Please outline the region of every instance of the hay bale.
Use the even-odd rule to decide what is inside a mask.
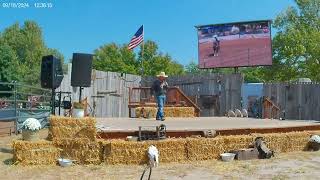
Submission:
[[[50,132],[52,135],[52,139],[56,139],[71,138],[88,138],[93,141],[97,140],[96,139],[96,128],[94,127],[80,127],[74,126],[76,127],[64,126],[51,126],[50,128]]]
[[[308,141],[310,137],[313,133],[318,133],[315,131],[304,131],[300,132],[296,132],[280,133],[258,134],[255,134],[252,136],[257,137],[263,137],[266,143],[267,147],[276,152],[287,152],[302,151],[307,150],[308,146]]]
[[[95,127],[96,123],[96,122],[95,118],[91,117],[77,118],[72,117],[56,116],[51,116],[50,119],[50,125],[53,126],[87,126],[91,126]]]
[[[112,140],[105,144],[104,153],[104,159],[107,164],[143,164],[148,162],[147,150],[150,145],[156,146],[160,153],[160,157],[159,162],[180,162],[187,161],[186,143],[186,139],[171,139],[169,140],[153,141],[133,142],[121,140]]]
[[[194,108],[192,107],[165,107],[164,109],[164,113],[166,117],[194,117]]]
[[[157,109],[156,107],[139,107],[135,108],[136,119],[137,118],[148,118],[146,117],[154,118],[156,117]]]
[[[200,138],[196,139],[192,138],[188,138],[187,145],[187,149],[189,160],[203,160],[216,159],[220,158],[220,154],[231,151],[246,148],[250,147],[249,146],[253,141],[253,137],[248,135],[240,135],[238,136],[219,136],[215,138]]]
[[[165,117],[194,117],[194,108],[192,107],[164,107],[164,113]],[[143,118],[141,117],[148,118],[146,117],[155,118],[157,113],[157,108],[155,107],[139,107],[135,109],[135,113],[137,118]]]
[[[96,138],[96,134],[97,136],[96,127],[96,122],[95,118],[90,117],[80,118],[63,117],[57,116],[51,116],[50,118],[50,122],[49,135],[51,139],[72,138],[88,138],[95,142]]]
[[[43,140],[35,141],[30,142],[30,141],[15,140],[12,142],[13,152],[13,159],[15,163],[18,163],[24,165],[53,165],[57,164],[57,160],[60,156],[60,150],[54,146],[52,142]]]
[[[91,139],[87,138],[65,138],[63,139],[54,139],[53,142],[54,145],[62,150],[61,153],[61,157],[71,159],[77,161],[74,163],[79,164],[100,164],[101,162],[101,156],[102,152],[101,147],[101,142],[99,141],[92,141]]]

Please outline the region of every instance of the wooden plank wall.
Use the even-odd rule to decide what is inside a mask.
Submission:
[[[285,119],[310,120],[320,120],[320,83],[268,83],[264,85],[264,93],[263,91],[264,96],[268,97],[275,103],[280,106],[281,111],[285,110]],[[280,117],[284,117],[282,113]]]
[[[136,75],[124,74],[119,73],[113,72],[105,72],[101,71],[93,70],[92,74],[92,78],[91,87],[85,88],[82,92],[82,98],[87,97],[90,107],[95,110],[96,117],[128,117],[129,115],[128,109],[129,91],[129,87],[138,87],[141,81],[141,77]],[[68,68],[68,74],[66,74],[60,86],[56,91],[67,91],[72,92],[72,101],[79,101],[79,87],[71,87],[71,63]],[[98,96],[104,96],[99,98],[93,96]]]
[[[192,75],[174,76],[168,77],[167,81],[170,86],[177,86],[188,96],[194,96],[197,98],[197,102],[198,106],[202,109],[201,116],[223,116],[228,110],[241,107],[241,86],[243,82],[243,76],[240,74],[223,74],[211,73],[213,74],[197,75]],[[214,114],[212,109],[205,109],[203,106],[202,101],[205,96],[217,96],[219,102],[218,113]],[[142,86],[151,86],[153,81],[155,80],[155,77],[144,77],[142,80]]]

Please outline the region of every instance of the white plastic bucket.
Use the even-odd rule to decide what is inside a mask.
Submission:
[[[84,109],[73,109],[72,112],[72,116],[78,118],[84,117]]]
[[[224,161],[229,162],[229,161],[233,161],[235,157],[236,154],[232,153],[224,153],[220,155],[223,162]]]
[[[68,159],[59,158],[58,161],[60,166],[65,167],[67,167],[72,165],[72,161]]]

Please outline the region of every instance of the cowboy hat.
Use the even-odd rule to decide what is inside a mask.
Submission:
[[[160,74],[156,76],[159,77],[169,77],[164,73],[166,72],[160,72]]]

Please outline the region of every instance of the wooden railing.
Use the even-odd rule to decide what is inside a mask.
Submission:
[[[280,109],[276,104],[272,102],[269,98],[265,97],[263,101],[263,118],[266,119],[279,119],[280,117]]]
[[[128,106],[129,110],[129,114],[131,114],[131,108],[140,107],[156,107],[156,103],[155,99],[151,97],[151,88],[149,87],[135,87],[129,89],[129,104]],[[170,107],[194,107],[195,112],[195,116],[198,117],[200,116],[200,108],[187,96],[177,87],[169,87],[167,93],[167,97],[165,106]]]

